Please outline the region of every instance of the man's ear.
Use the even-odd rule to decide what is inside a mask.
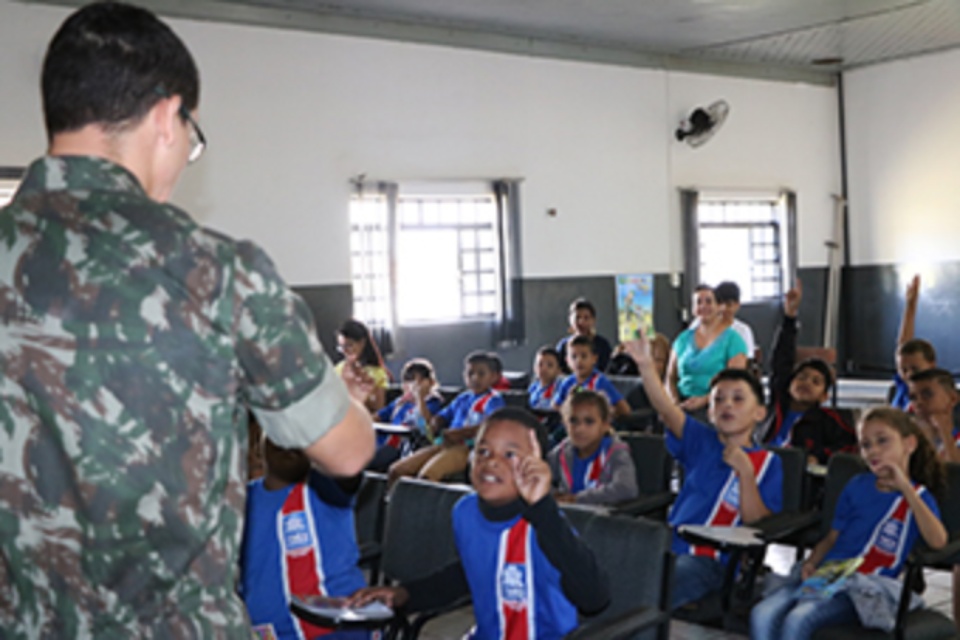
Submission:
[[[766,419],[767,414],[767,410],[766,406],[762,404],[758,404],[757,408],[755,412],[755,422],[759,423]]]
[[[166,146],[170,146],[174,144],[176,140],[176,128],[178,125],[180,104],[182,99],[179,95],[166,98],[161,98],[151,109],[148,115],[153,126],[155,134],[159,142]]]

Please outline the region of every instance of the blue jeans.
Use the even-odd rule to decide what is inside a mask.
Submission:
[[[676,608],[701,599],[710,593],[722,588],[726,571],[726,567],[718,561],[711,558],[686,554],[681,554],[676,557],[672,603],[672,610]]]
[[[752,608],[750,620],[750,640],[807,640],[819,628],[859,621],[852,601],[846,593],[838,592],[832,598],[799,600],[796,596],[798,583],[792,582],[768,595]]]

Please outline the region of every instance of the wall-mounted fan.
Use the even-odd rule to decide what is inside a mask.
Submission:
[[[728,103],[723,100],[719,100],[704,108],[696,108],[674,133],[678,141],[684,141],[692,147],[698,147],[707,141],[718,130],[725,120],[730,110]]]

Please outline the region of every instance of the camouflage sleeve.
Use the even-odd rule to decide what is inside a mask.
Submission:
[[[238,246],[236,283],[239,297],[237,327],[237,353],[243,372],[243,396],[270,439],[283,448],[303,448],[313,443],[344,418],[349,404],[348,391],[319,344],[310,310],[304,301],[286,285],[265,253],[250,242],[239,242]]]

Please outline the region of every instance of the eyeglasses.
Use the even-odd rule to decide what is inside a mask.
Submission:
[[[192,117],[182,103],[179,108],[179,114],[182,119],[191,126],[191,148],[188,157],[188,165],[196,162],[202,155],[207,145],[206,139],[201,129],[197,123]]]
[[[206,139],[202,131],[197,123],[192,117],[181,101],[178,111],[178,114],[184,122],[190,125],[191,129],[191,148],[188,157],[188,165],[196,162],[202,155],[207,145]],[[161,85],[154,88],[154,92],[158,95],[164,98],[170,98],[171,94]]]

